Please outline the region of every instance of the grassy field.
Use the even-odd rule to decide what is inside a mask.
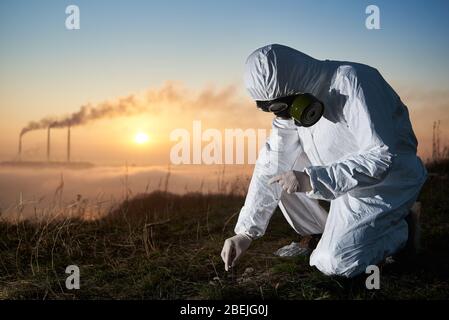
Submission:
[[[297,239],[280,212],[276,212],[265,237],[255,242],[237,268],[225,274],[220,255],[223,240],[232,233],[244,196],[230,194],[212,195],[190,194],[179,196],[164,192],[156,192],[136,197],[124,203],[104,218],[90,221],[71,219],[33,223],[24,221],[16,224],[0,222],[0,299],[261,299],[449,299],[449,204],[448,161],[428,168],[433,173],[422,191],[422,252],[414,260],[384,266],[381,270],[381,290],[366,290],[363,277],[351,280],[327,277],[309,266],[307,258],[278,258],[272,254],[276,249]],[[65,286],[65,267],[72,264],[79,266],[81,274],[81,289],[68,291]]]

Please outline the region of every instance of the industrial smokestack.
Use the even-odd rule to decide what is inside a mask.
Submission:
[[[51,126],[48,126],[47,131],[47,160],[49,163],[50,159],[50,134]]]
[[[71,128],[69,124],[67,134],[67,162],[70,162],[71,143]]]
[[[18,157],[19,161],[21,160],[22,146],[22,135],[20,135],[19,138],[18,153]]]

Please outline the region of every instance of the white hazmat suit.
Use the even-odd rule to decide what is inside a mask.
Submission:
[[[322,233],[321,239],[310,257],[310,266],[316,266],[323,274],[351,277],[364,272],[367,266],[378,263],[404,246],[408,237],[408,229],[405,219],[427,176],[426,170],[417,155],[417,141],[413,132],[407,109],[398,96],[376,69],[363,64],[315,59],[289,47],[273,44],[261,48],[252,53],[246,61],[245,82],[247,89],[254,100],[267,101],[299,93],[311,93],[325,104],[324,116],[312,127],[297,127],[293,120],[274,118],[272,132],[265,145],[260,151],[244,205],[241,210],[235,230],[235,234],[246,234],[254,239],[263,236],[273,213],[278,205],[291,226],[301,235]],[[312,192],[287,194],[277,184],[269,185],[268,180],[274,176],[290,170],[305,171],[310,177]],[[316,198],[331,201],[329,214],[320,207]]]

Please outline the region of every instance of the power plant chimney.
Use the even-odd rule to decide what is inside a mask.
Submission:
[[[47,160],[49,163],[50,159],[50,132],[51,126],[48,126],[47,131]]]
[[[19,137],[18,153],[18,157],[19,161],[21,160],[22,146],[22,133]]]
[[[71,128],[69,124],[67,131],[67,162],[70,162],[71,143]]]

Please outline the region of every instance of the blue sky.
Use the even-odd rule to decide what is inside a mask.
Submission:
[[[2,86],[8,77],[33,80],[43,72],[57,84],[65,73],[76,80],[92,75],[91,80],[97,82],[107,81],[106,88],[99,86],[99,91],[108,91],[109,87],[123,91],[146,87],[166,79],[178,79],[197,85],[207,82],[224,83],[232,81],[240,81],[243,61],[252,50],[265,44],[275,42],[290,45],[315,57],[364,62],[378,67],[387,78],[397,82],[445,88],[448,82],[449,68],[448,58],[449,2],[445,1],[338,1],[180,1],[106,0],[34,1],[1,1],[0,8],[0,25]],[[77,4],[81,11],[81,31],[68,31],[64,29],[65,7],[69,4]],[[365,9],[368,4],[378,4],[381,14],[381,30],[368,30],[364,27]]]

